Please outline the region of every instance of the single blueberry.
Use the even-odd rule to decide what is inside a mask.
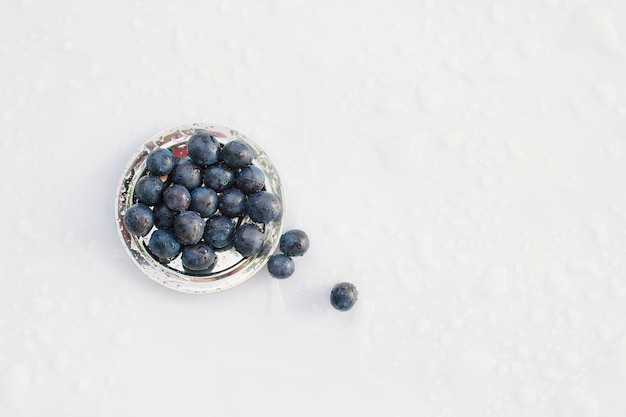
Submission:
[[[289,257],[283,254],[275,254],[269,258],[267,265],[269,273],[272,277],[280,279],[284,279],[290,277],[294,273],[295,269],[295,264],[293,260]]]
[[[152,233],[148,245],[150,252],[160,260],[163,261],[168,261],[176,257],[181,252],[181,244],[170,231],[160,229]]]
[[[145,175],[138,180],[135,186],[134,195],[137,198],[137,202],[150,206],[156,205],[161,201],[164,185],[160,178],[152,175]]]
[[[174,155],[171,150],[159,148],[152,151],[148,156],[146,160],[146,168],[152,175],[159,176],[167,175],[171,172],[175,165],[176,160]]]
[[[246,197],[241,191],[236,188],[232,188],[223,192],[218,198],[218,207],[221,214],[231,218],[236,217],[241,215],[245,212],[246,208]]]
[[[204,243],[198,243],[192,245],[184,246],[182,250],[182,262],[184,267],[188,270],[197,272],[198,271],[203,271],[207,270],[213,266],[215,261],[216,256],[214,250],[208,245]]]
[[[154,220],[154,224],[157,228],[161,229],[165,229],[170,230],[173,226],[173,222],[174,218],[178,213],[172,210],[163,203],[162,203],[154,207],[153,212]]]
[[[198,187],[202,184],[202,176],[201,169],[196,165],[192,163],[179,163],[175,168],[172,173],[172,181],[177,184],[185,186],[190,191]]]
[[[217,162],[220,151],[220,146],[218,141],[207,131],[199,130],[190,137],[187,144],[188,154],[196,164],[204,166]]]
[[[191,197],[190,193],[187,188],[181,185],[177,184],[173,184],[164,190],[163,195],[163,201],[168,208],[176,212],[182,212],[188,209],[191,202]]]
[[[217,211],[218,199],[217,193],[212,189],[203,187],[199,187],[190,192],[191,201],[189,209],[198,212],[201,217],[208,217],[212,215]]]
[[[256,166],[251,165],[242,169],[237,176],[236,181],[236,187],[241,190],[244,194],[249,195],[254,193],[263,189],[265,185],[265,176],[262,170]]]
[[[281,237],[279,243],[279,247],[281,252],[288,256],[301,256],[308,250],[309,246],[309,239],[306,233],[301,230],[295,229],[284,233]]]
[[[247,223],[242,225],[236,229],[233,238],[233,243],[236,250],[245,257],[254,255],[261,251],[264,241],[264,235],[257,225]]]
[[[149,207],[141,203],[137,203],[129,207],[124,214],[123,221],[129,232],[137,236],[145,236],[152,229],[154,222],[153,213]]]
[[[281,208],[280,200],[274,194],[264,191],[259,191],[248,197],[246,204],[246,211],[252,220],[259,223],[268,223],[275,219],[280,214]]]
[[[222,192],[233,185],[235,181],[235,175],[232,169],[225,165],[220,164],[218,165],[213,165],[205,169],[204,174],[204,184],[208,187],[218,192]]]
[[[181,243],[186,245],[198,243],[202,239],[204,231],[205,223],[198,213],[191,211],[186,211],[179,214],[174,218],[173,230],[176,237]]]
[[[222,150],[221,155],[221,159],[229,166],[233,168],[242,168],[250,165],[255,156],[254,152],[250,146],[243,142],[235,140],[227,143]]]
[[[225,216],[218,215],[212,217],[207,220],[204,232],[204,238],[205,242],[214,248],[222,248],[230,244],[235,231],[235,227],[231,219]]]
[[[351,309],[357,301],[358,295],[358,291],[355,285],[347,282],[343,282],[335,285],[331,291],[330,296],[330,302],[332,306],[336,309],[340,311],[347,311]]]

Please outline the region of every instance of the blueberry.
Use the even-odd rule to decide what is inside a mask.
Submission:
[[[154,220],[154,224],[157,228],[162,229],[171,229],[173,226],[173,220],[177,213],[169,208],[162,202],[153,209]]]
[[[135,185],[134,195],[137,199],[137,202],[151,206],[155,205],[161,201],[164,185],[160,178],[152,175],[147,175],[140,178]]]
[[[251,165],[242,169],[237,176],[236,183],[236,187],[241,190],[244,194],[249,195],[261,190],[262,190],[265,184],[265,176],[262,170],[254,165]]]
[[[191,210],[193,210],[199,213],[201,217],[208,217],[212,215],[217,211],[218,199],[217,193],[212,189],[201,187],[199,187],[190,192],[191,198],[191,202],[189,208]]]
[[[213,165],[205,169],[204,174],[204,184],[208,187],[213,189],[218,192],[221,192],[230,187],[234,184],[235,180],[235,175],[232,169],[225,165]]]
[[[191,197],[190,193],[187,188],[181,185],[177,184],[173,184],[165,189],[163,193],[163,200],[167,207],[172,210],[176,212],[182,212],[188,209],[191,202]]]
[[[200,168],[196,165],[192,163],[179,163],[175,168],[172,173],[172,179],[174,183],[182,185],[186,187],[190,191],[198,187],[202,184],[202,176]]]
[[[188,154],[196,164],[204,166],[217,162],[220,151],[220,146],[217,140],[208,132],[203,130],[199,130],[190,137],[188,141]]]
[[[181,252],[181,244],[170,231],[164,230],[156,230],[151,236],[148,245],[150,252],[160,260],[163,261],[168,261],[176,257]]]
[[[301,230],[295,229],[287,232],[282,235],[279,242],[280,251],[289,256],[301,256],[308,250],[309,246],[309,239],[306,233]]]
[[[185,268],[191,271],[205,271],[214,265],[216,256],[214,250],[208,245],[204,243],[195,244],[183,247],[182,252],[182,263]]]
[[[222,160],[229,166],[233,168],[242,168],[250,165],[254,157],[254,152],[250,146],[240,141],[234,140],[226,144],[222,150],[221,155]]]
[[[283,254],[276,254],[270,257],[267,266],[269,272],[272,277],[280,279],[284,279],[290,277],[294,272],[295,268],[295,264],[293,260],[289,257]]]
[[[357,301],[358,295],[358,291],[355,285],[347,282],[343,282],[335,285],[331,291],[330,296],[330,302],[332,306],[336,309],[340,311],[347,311],[351,309]]]
[[[148,156],[146,160],[146,168],[152,175],[159,176],[167,175],[171,172],[175,165],[176,160],[174,155],[171,150],[159,148],[152,151]]]
[[[198,213],[191,211],[186,211],[179,214],[174,218],[173,230],[176,237],[180,242],[186,245],[198,243],[202,238],[204,231],[205,223]]]
[[[222,248],[230,244],[235,231],[235,227],[231,219],[225,216],[218,216],[220,215],[211,217],[207,220],[204,232],[204,238],[205,242],[214,248]]]
[[[236,188],[232,188],[225,191],[219,196],[218,201],[218,206],[221,214],[231,218],[236,217],[241,215],[245,212],[246,208],[246,197],[241,191]]]
[[[247,223],[242,225],[236,229],[233,238],[233,244],[238,252],[245,257],[257,254],[261,249],[263,245],[263,232],[256,225]]]
[[[140,203],[134,204],[126,210],[123,220],[125,225],[129,232],[137,236],[145,236],[152,229],[154,222],[153,214],[149,207]]]
[[[248,197],[246,204],[246,211],[252,220],[259,223],[268,223],[275,219],[280,214],[281,208],[281,204],[278,198],[274,194],[264,191],[259,191]]]

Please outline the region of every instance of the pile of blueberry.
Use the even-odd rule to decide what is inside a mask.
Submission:
[[[276,195],[265,190],[265,173],[252,163],[255,157],[255,151],[244,142],[235,140],[222,145],[208,131],[198,130],[188,139],[186,156],[177,158],[170,149],[158,148],[152,151],[146,159],[146,173],[136,183],[133,196],[133,205],[127,209],[124,215],[124,224],[129,232],[140,237],[146,236],[156,227],[150,236],[147,247],[151,254],[161,262],[167,264],[181,255],[183,268],[192,272],[210,271],[216,260],[215,251],[231,245],[244,257],[253,256],[261,250],[264,242],[263,226],[277,218],[282,209],[282,204]]]

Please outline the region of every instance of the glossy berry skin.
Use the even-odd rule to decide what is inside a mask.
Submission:
[[[173,226],[173,222],[174,218],[178,213],[174,211],[169,208],[163,203],[162,203],[154,207],[153,212],[154,220],[154,224],[157,228],[162,229],[170,230]]]
[[[358,292],[357,288],[352,284],[347,282],[343,282],[335,285],[331,291],[330,296],[330,302],[332,306],[336,309],[340,311],[348,311],[353,307],[357,300],[358,296]]]
[[[210,165],[218,161],[220,150],[220,146],[217,140],[207,131],[200,130],[195,133],[189,138],[187,146],[188,150],[188,154],[195,163],[201,166],[205,166]]]
[[[181,244],[170,231],[159,229],[152,233],[148,245],[149,251],[161,261],[168,261],[176,257],[181,252]]]
[[[149,207],[140,203],[134,204],[126,210],[123,220],[124,224],[130,233],[137,236],[145,236],[152,229],[154,222],[153,213]]]
[[[164,190],[163,195],[163,201],[168,208],[176,212],[182,212],[188,209],[191,202],[191,197],[190,193],[187,188],[181,185],[177,184],[173,184]]]
[[[246,212],[254,222],[263,223],[265,224],[270,222],[276,218],[280,213],[282,207],[279,199],[274,194],[264,191],[259,191],[248,197],[246,204]]]
[[[214,250],[208,245],[204,243],[198,243],[192,245],[184,246],[182,250],[182,265],[188,270],[197,272],[198,271],[203,271],[207,270],[213,266],[215,261],[216,256]]]
[[[245,212],[246,208],[246,196],[239,190],[235,188],[232,188],[225,191],[219,196],[218,201],[218,207],[221,214],[231,218],[236,217],[241,215]]]
[[[146,160],[146,168],[151,174],[155,176],[159,176],[168,175],[173,169],[176,163],[176,159],[174,155],[171,150],[167,149],[163,149],[159,148],[152,151],[148,156]]]
[[[261,249],[263,245],[263,232],[256,225],[247,223],[249,224],[244,224],[238,227],[235,232],[233,238],[233,243],[236,250],[245,257],[257,254]]]
[[[218,201],[217,193],[212,189],[203,187],[199,187],[190,192],[191,201],[189,209],[198,212],[200,216],[205,218],[211,216],[217,211]]]
[[[147,175],[140,178],[135,185],[134,196],[137,198],[137,202],[150,206],[156,205],[161,201],[164,185],[160,178],[152,175]]]
[[[198,187],[202,184],[202,176],[201,169],[197,165],[190,163],[179,163],[175,168],[172,173],[172,180],[175,184],[179,184],[184,186],[190,191]]]
[[[204,171],[203,179],[206,186],[218,192],[221,192],[231,187],[235,182],[235,175],[232,169],[225,165],[219,164],[221,165],[214,165],[207,168]]]
[[[265,185],[265,176],[262,170],[254,165],[250,165],[242,169],[237,176],[236,181],[236,187],[241,190],[244,194],[249,195],[254,193],[263,189]]]
[[[225,216],[213,216],[207,220],[204,232],[204,238],[205,242],[214,248],[222,248],[231,243],[235,231],[235,227],[231,219]]]
[[[291,257],[296,256],[300,256],[304,255],[307,251],[309,247],[309,239],[306,233],[301,230],[295,229],[284,233],[281,237],[279,243],[280,251],[286,255]]]
[[[240,141],[235,140],[227,143],[223,148],[221,154],[221,159],[229,166],[233,168],[242,168],[250,165],[254,157],[254,152],[250,146]]]
[[[176,238],[183,244],[188,245],[197,243],[202,239],[204,231],[205,223],[198,213],[191,211],[186,211],[179,214],[174,218],[173,231]]]
[[[290,277],[294,273],[295,269],[295,264],[293,260],[289,257],[283,254],[275,254],[269,258],[267,265],[269,273],[272,277],[280,279],[284,279]]]

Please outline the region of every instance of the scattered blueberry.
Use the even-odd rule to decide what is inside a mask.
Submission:
[[[143,236],[147,235],[154,225],[154,221],[153,214],[149,207],[140,203],[134,204],[126,210],[123,220],[125,225],[129,232],[137,236]]]
[[[135,186],[134,196],[137,198],[137,202],[150,206],[155,205],[161,201],[164,185],[160,178],[152,175],[145,175],[138,180]]]
[[[218,207],[221,214],[231,218],[236,217],[241,215],[245,212],[246,208],[246,196],[239,190],[235,188],[232,188],[225,191],[219,196],[218,201]]]
[[[228,245],[232,240],[235,231],[235,227],[231,219],[225,216],[218,215],[212,217],[207,220],[204,232],[204,238],[205,242],[214,248],[222,248]]]
[[[190,191],[198,187],[202,184],[202,176],[200,168],[196,165],[192,163],[179,163],[175,168],[172,173],[172,179],[174,183],[182,185]]]
[[[197,164],[203,166],[209,165],[217,162],[220,150],[220,145],[208,131],[199,130],[190,137],[187,144],[188,154],[193,161]]]
[[[198,213],[191,211],[186,211],[179,214],[174,218],[173,230],[176,237],[181,243],[186,245],[198,243],[202,239],[204,231],[205,223]]]
[[[191,200],[189,210],[197,211],[200,216],[205,218],[211,216],[217,211],[218,201],[217,193],[212,189],[203,187],[199,187],[190,192]]]
[[[162,148],[160,148],[152,151],[148,156],[146,160],[146,168],[152,175],[156,176],[160,176],[167,175],[171,172],[175,165],[176,161],[175,157],[171,150]]]
[[[164,190],[163,195],[163,200],[166,206],[172,210],[176,212],[182,212],[188,209],[191,202],[191,197],[190,193],[187,188],[181,185],[177,184],[173,184]]]
[[[308,250],[309,246],[309,239],[306,233],[301,230],[295,229],[287,232],[282,235],[279,242],[279,247],[281,252],[288,256],[301,256]]]
[[[207,187],[211,188],[217,192],[221,192],[229,188],[234,184],[235,180],[235,175],[232,169],[225,165],[219,164],[221,165],[213,165],[205,169],[204,174],[204,183]]]
[[[263,189],[265,185],[265,176],[262,170],[256,166],[251,165],[242,169],[237,176],[236,181],[236,187],[241,190],[244,194],[249,195],[254,193]]]
[[[243,142],[235,140],[227,143],[223,148],[221,154],[221,159],[229,166],[233,168],[242,168],[250,165],[254,157],[254,152],[251,147]]]
[[[170,231],[159,229],[152,233],[148,245],[150,252],[162,261],[168,261],[176,257],[181,252],[181,244]]]
[[[295,269],[295,264],[293,260],[289,257],[283,254],[275,254],[269,258],[267,265],[269,273],[272,277],[280,279],[284,279],[290,277],[294,273]]]
[[[330,296],[330,302],[332,306],[336,309],[340,311],[347,311],[351,309],[357,301],[358,295],[358,291],[355,285],[347,282],[343,282],[335,285],[331,291]]]
[[[257,254],[261,249],[263,245],[263,232],[256,225],[247,223],[238,227],[235,232],[233,238],[233,244],[238,252],[245,257]]]
[[[157,228],[161,229],[165,229],[170,230],[173,226],[173,222],[174,218],[178,213],[172,210],[165,205],[165,203],[162,203],[154,207],[153,212],[154,220],[154,224]]]
[[[191,271],[203,271],[207,270],[213,266],[215,261],[216,256],[214,250],[208,245],[204,243],[198,243],[192,245],[184,246],[182,250],[182,263],[185,268]]]
[[[280,214],[281,208],[281,204],[278,198],[273,194],[266,191],[259,191],[248,197],[246,204],[246,211],[252,220],[259,223],[268,223],[275,219]]]

